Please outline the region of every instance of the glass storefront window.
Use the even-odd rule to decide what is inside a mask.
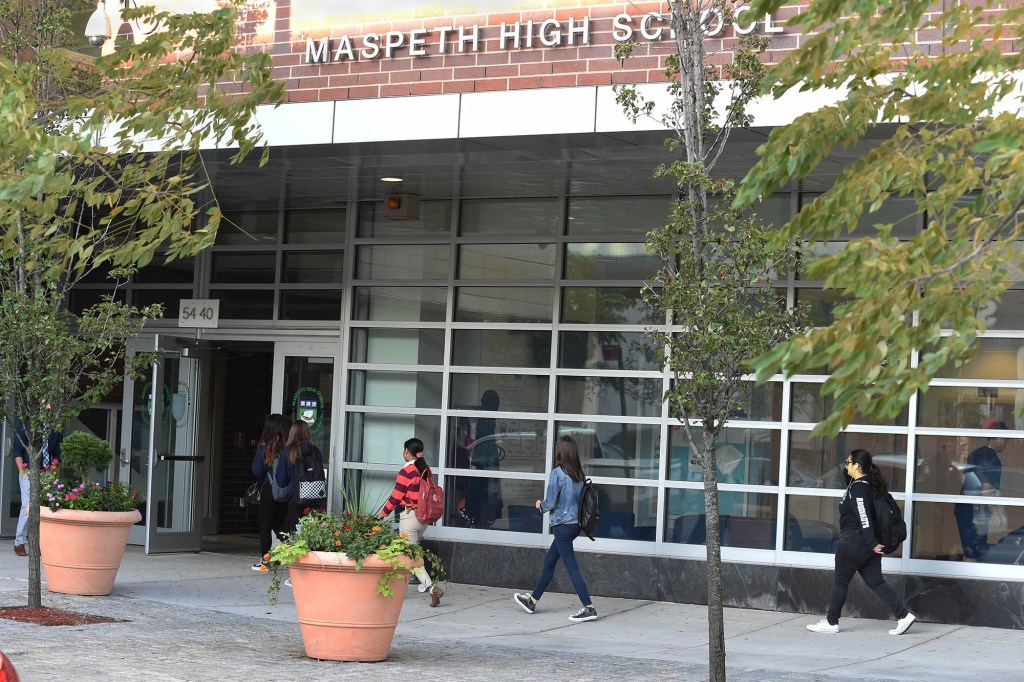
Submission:
[[[574,280],[645,280],[659,269],[661,260],[647,254],[645,244],[641,243],[572,243],[566,245],[564,278]]]
[[[810,288],[797,288],[796,293],[796,300],[798,305],[802,304],[806,306],[810,323],[814,326],[827,326],[835,320],[834,313],[834,308],[845,300],[841,291],[832,289],[826,290]]]
[[[163,304],[165,318],[176,318],[181,299],[188,299],[193,297],[193,289],[150,289],[132,288],[132,305],[142,307],[157,304]]]
[[[435,372],[402,372],[354,370],[349,374],[349,404],[358,405],[392,407],[429,408],[440,408],[441,402],[442,374]]]
[[[355,412],[347,414],[347,442],[344,455],[346,462],[393,464],[395,468],[391,476],[391,486],[399,468],[405,464],[402,455],[404,442],[414,436],[424,442],[424,455],[430,464],[437,464],[438,458],[435,449],[440,441],[441,420],[438,416],[397,414],[382,414]]]
[[[790,437],[788,486],[798,487],[844,489],[847,484],[844,463],[850,451],[860,448],[869,451],[891,490],[895,492],[905,492],[907,459],[907,436],[903,434],[882,434],[843,432],[833,439],[810,435],[810,431],[790,431]]]
[[[355,287],[354,292],[354,304],[353,319],[368,321],[444,322],[447,302],[447,289],[440,287]]]
[[[567,234],[571,236],[604,237],[620,238],[624,236],[634,236],[642,239],[649,231],[665,225],[672,207],[670,196],[648,196],[644,197],[627,196],[623,197],[570,197],[567,226]]]
[[[133,276],[133,284],[193,284],[196,266],[195,257],[175,259],[165,262],[163,255],[157,255],[151,263],[145,267],[138,270]],[[92,279],[95,283],[111,282],[106,277],[109,270],[105,268]]]
[[[218,284],[241,284],[264,283],[273,284],[275,280],[276,255],[272,253],[213,253],[211,282]]]
[[[541,533],[543,520],[541,512],[535,508],[535,501],[544,497],[544,481],[520,480],[471,475],[461,475],[449,473],[445,476],[446,506],[445,524],[456,527],[486,529],[500,531]]]
[[[739,547],[757,549],[775,549],[778,497],[774,494],[719,491],[720,537],[722,547]],[[666,493],[666,508],[665,541],[682,544],[705,545],[706,541],[705,497],[703,489],[668,489]]]
[[[552,244],[465,244],[458,247],[458,278],[465,280],[492,281],[523,280],[538,281],[553,281],[555,274],[555,260],[556,250]]]
[[[449,233],[451,229],[451,202],[446,200],[420,200],[419,205],[419,218],[414,220],[388,220],[383,217],[383,202],[362,202],[359,206],[359,218],[358,237],[365,238],[409,237],[437,236]]]
[[[1024,505],[1010,505],[978,504],[978,499],[967,498],[963,503],[915,502],[913,527],[910,533],[912,558],[931,560],[973,562],[990,564],[1019,565],[1024,564]]]
[[[978,495],[1024,498],[1024,439],[1002,437],[1002,430],[990,429],[988,435],[919,436],[917,440],[917,462],[915,490],[921,493]]]
[[[586,331],[567,331],[560,334],[561,342],[558,367],[568,369],[619,369],[656,371],[660,369],[656,350],[651,339],[642,332]]]
[[[657,514],[657,489],[653,487],[620,485],[602,483],[599,488],[600,496],[600,518],[594,532],[594,537],[654,542],[656,538]]]
[[[1001,387],[959,386],[933,386],[918,395],[918,422],[920,426],[933,427],[975,429],[986,428],[990,421],[1002,421],[1014,429],[1024,427],[1024,422],[1018,420],[1015,414],[1016,408],[1024,403],[1024,388],[1016,389]]]
[[[364,280],[376,279],[381,280],[448,280],[449,245],[421,245],[384,245],[358,246],[356,252],[356,278]]]
[[[1024,289],[1011,289],[1002,293],[997,301],[991,301],[977,311],[977,317],[985,326],[987,330],[1024,330]]]
[[[345,242],[346,221],[346,208],[332,208],[330,209],[291,209],[285,213],[285,243],[296,244],[341,243]]]
[[[558,436],[571,436],[576,440],[585,473],[589,476],[613,477],[655,480],[659,477],[660,453],[660,429],[659,425],[597,422],[558,422],[557,427]]]
[[[789,496],[787,502],[788,506],[784,538],[784,550],[828,554],[833,554],[838,544],[839,536],[839,497],[819,497]]]
[[[523,236],[554,237],[557,233],[562,211],[561,202],[555,198],[533,199],[466,200],[461,203],[461,235],[498,236]]]
[[[827,418],[833,411],[834,398],[830,396],[820,396],[821,383],[800,383],[794,382],[791,386],[791,412],[790,421],[800,423],[817,423]],[[905,407],[896,418],[879,423],[879,425],[906,426],[908,422],[909,410]],[[864,424],[876,424],[866,417],[859,414],[853,418],[853,423]]]
[[[996,338],[978,338],[973,345],[977,352],[958,367],[955,363],[951,362],[941,368],[935,375],[938,378],[1010,380],[1024,380],[1024,339]],[[922,353],[934,350],[934,347],[926,347]],[[1017,392],[1004,389],[1008,394]]]
[[[913,197],[890,196],[873,212],[865,210],[859,219],[856,228],[849,235],[850,239],[868,236],[874,236],[878,233],[874,226],[878,224],[893,224],[892,236],[900,238],[911,238],[919,232],[917,204]],[[801,206],[806,206],[822,194],[805,192],[800,195]]]
[[[548,323],[552,322],[553,300],[553,290],[547,287],[459,287],[456,291],[455,321],[460,322],[533,323]]]
[[[663,385],[661,379],[645,379],[630,377],[558,377],[557,411],[561,413],[594,415],[656,417],[661,415],[662,393]]]
[[[225,211],[218,230],[215,245],[274,245],[277,241],[279,218],[278,210],[270,211]]]
[[[211,298],[220,299],[220,318],[225,319],[272,319],[274,311],[274,292],[270,290],[225,290],[211,289]]]
[[[318,252],[287,252],[284,254],[283,283],[342,284],[343,278],[344,254],[340,251],[320,251]]]
[[[550,379],[547,375],[473,374],[461,374],[453,373],[451,377],[450,406],[455,409],[485,410],[509,412],[546,412],[548,408],[548,388]]]
[[[444,337],[444,329],[426,329],[354,328],[352,332],[352,348],[350,356],[351,361],[359,363],[439,365],[443,363]]]
[[[486,471],[510,471],[532,473],[544,472],[547,447],[546,422],[542,420],[510,419],[499,414],[494,417],[450,417],[449,422],[447,463],[450,468]]]
[[[551,356],[551,332],[544,330],[519,329],[511,330],[489,330],[455,329],[453,333],[452,352],[452,364],[458,366],[494,366],[536,368],[546,368],[550,366]]]
[[[716,447],[718,466],[717,478],[719,483],[735,483],[765,485],[775,485],[778,479],[781,433],[777,430],[754,428],[727,428],[721,431]],[[704,481],[704,471],[696,456],[692,455],[685,429],[680,424],[673,424],[669,430],[669,471],[668,480],[681,481]],[[694,436],[699,439],[703,430],[699,428],[694,428]]]
[[[643,301],[640,287],[617,288],[565,287],[562,291],[562,321],[567,323],[590,324],[632,324],[636,325],[657,324],[664,321],[658,319],[657,312]]]
[[[782,383],[770,382],[760,385],[751,384],[749,396],[744,407],[730,415],[730,419],[758,421],[781,421],[782,409]]]
[[[341,320],[342,291],[286,290],[281,293],[281,307],[279,319],[286,320]]]

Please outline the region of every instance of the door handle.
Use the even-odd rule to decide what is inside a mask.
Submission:
[[[204,456],[195,456],[173,455],[160,454],[158,457],[158,461],[186,461],[197,462],[204,461]]]
[[[130,464],[130,460],[127,449],[123,448],[120,451],[120,455],[119,462],[121,466],[127,466]]]

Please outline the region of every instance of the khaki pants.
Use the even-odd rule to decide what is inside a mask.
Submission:
[[[419,545],[420,538],[427,528],[425,524],[420,523],[416,517],[416,513],[414,509],[406,509],[402,511],[399,520],[399,532],[407,534],[410,541]],[[429,588],[432,584],[432,581],[424,566],[419,568],[413,569],[412,573],[419,579],[421,583]]]

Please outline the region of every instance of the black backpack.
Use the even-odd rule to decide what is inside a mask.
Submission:
[[[874,514],[876,526],[876,536],[878,541],[883,547],[883,553],[892,554],[907,537],[907,527],[902,515],[902,511],[890,493],[886,492],[883,497],[873,497]]]
[[[587,537],[593,541],[595,540],[593,533],[597,526],[600,517],[599,502],[599,496],[597,488],[588,477],[584,483],[579,505],[578,520],[581,530]]]
[[[293,485],[296,492],[296,504],[301,507],[322,508],[326,506],[327,498],[327,491],[325,470],[313,451],[309,453],[302,453],[296,464]]]

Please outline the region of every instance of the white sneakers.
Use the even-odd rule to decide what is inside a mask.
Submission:
[[[827,620],[823,618],[816,623],[806,625],[807,629],[813,632],[833,634],[837,634],[839,632],[839,628],[838,624],[829,624]]]
[[[897,620],[897,625],[895,629],[889,630],[889,634],[895,636],[900,635],[907,631],[916,620],[915,614],[908,612],[906,616]]]
[[[840,631],[838,624],[829,624],[827,620],[823,618],[816,623],[810,624],[806,626],[809,631],[819,633],[836,634]],[[896,628],[888,631],[890,635],[896,636],[905,633],[917,619],[913,614],[908,612],[906,616],[897,620]]]

